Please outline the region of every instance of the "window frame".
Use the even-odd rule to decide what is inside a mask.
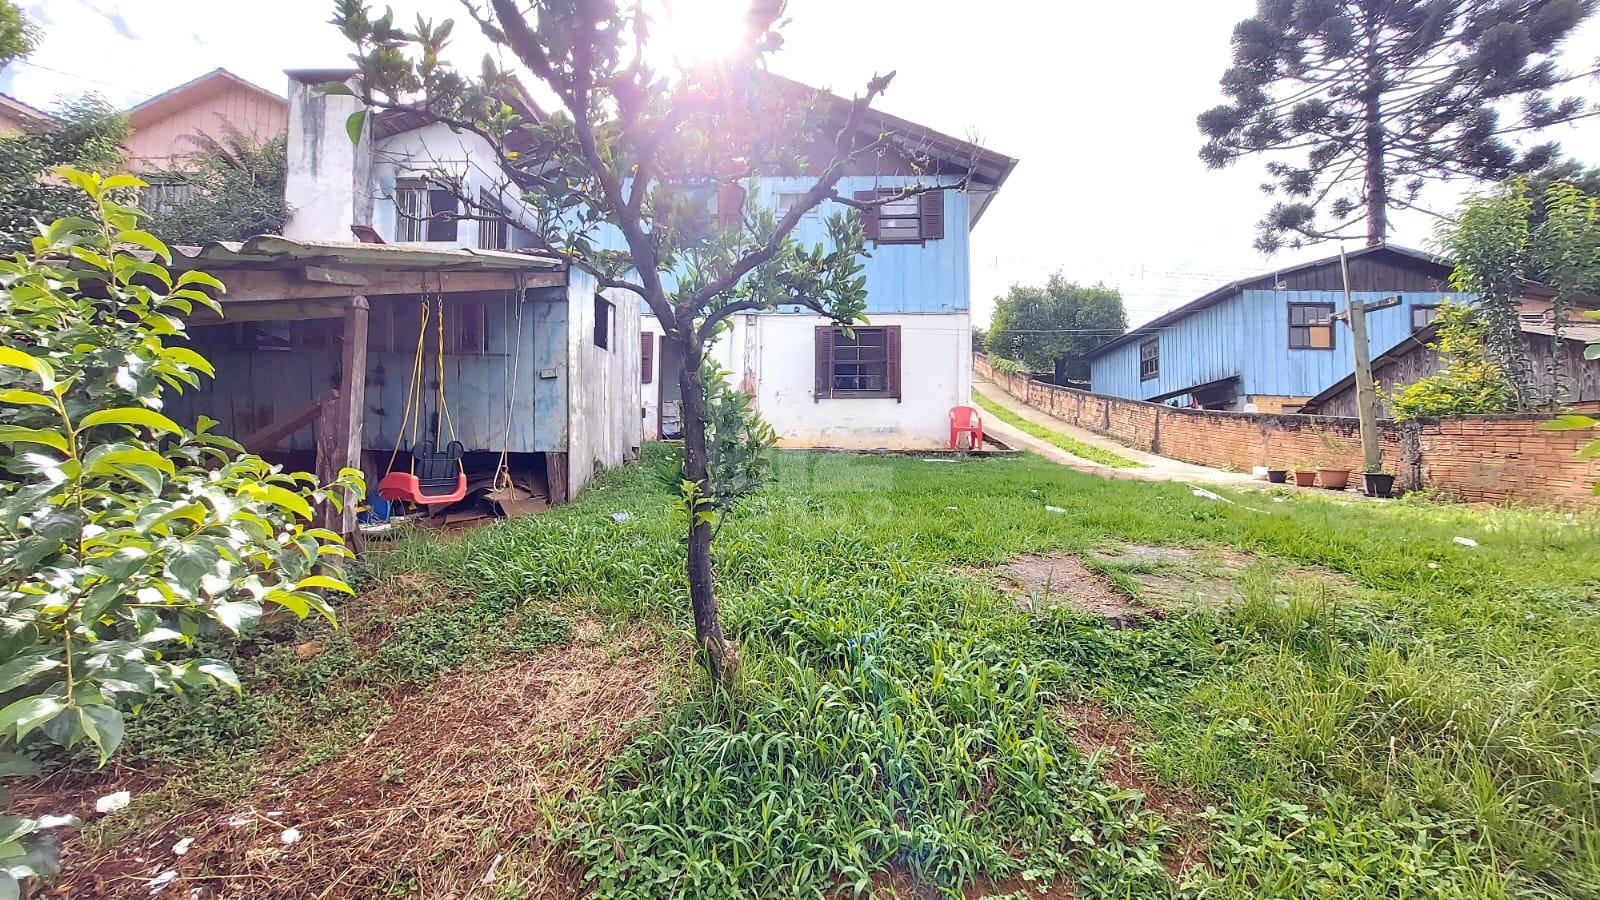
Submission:
[[[876,207],[876,244],[922,244],[927,240],[921,198],[920,194],[884,203]],[[914,220],[916,223],[914,235],[908,236],[886,237],[885,232],[885,222],[889,220]],[[891,214],[888,209],[893,204],[907,204],[914,208],[914,212],[909,214]],[[903,192],[899,188],[879,192],[880,199],[886,196],[893,197]]]
[[[1286,319],[1287,323],[1286,342],[1287,349],[1294,350],[1331,351],[1337,348],[1337,332],[1335,315],[1338,309],[1334,303],[1322,301],[1287,301],[1286,306]],[[1326,311],[1326,318],[1321,322],[1295,324],[1295,312],[1297,308],[1313,308]],[[1316,346],[1311,339],[1311,330],[1318,328],[1326,328],[1329,332],[1327,346]],[[1296,344],[1295,329],[1303,329],[1306,333],[1305,343]]]
[[[853,328],[854,338],[847,338],[842,327],[834,325],[816,326],[816,373],[814,390],[815,400],[832,399],[891,399],[901,403],[903,396],[903,351],[901,325],[858,326]],[[838,387],[840,358],[838,351],[841,340],[853,341],[857,354],[855,359],[843,362],[858,367],[876,362],[872,360],[862,361],[859,355],[863,335],[881,335],[882,359],[881,387],[871,389]],[[874,376],[857,371],[852,377],[861,378]]]
[[[594,298],[594,319],[593,340],[596,347],[609,352],[611,348],[612,338],[612,325],[614,318],[614,304],[603,296],[596,294]]]
[[[1434,303],[1430,304],[1415,304],[1410,307],[1410,331],[1414,334],[1428,327],[1437,317],[1441,304]],[[1417,318],[1418,312],[1427,311],[1433,314],[1428,317],[1428,321],[1418,324]]]
[[[400,243],[454,243],[459,240],[460,202],[449,189],[425,177],[405,177],[397,179],[393,190],[395,213],[395,242]],[[435,218],[434,199],[436,194],[448,195],[453,205],[453,214],[447,218]],[[403,203],[402,195],[418,197],[421,205]]]
[[[506,251],[510,249],[511,241],[511,226],[508,220],[509,215],[498,199],[486,188],[479,188],[479,209],[477,245],[478,249]],[[486,236],[492,239],[486,243]]]
[[[1140,342],[1138,346],[1138,362],[1140,379],[1141,383],[1148,381],[1159,379],[1160,375],[1160,357],[1159,336],[1153,336]],[[1153,350],[1147,357],[1146,348]],[[1147,368],[1146,363],[1152,364]]]

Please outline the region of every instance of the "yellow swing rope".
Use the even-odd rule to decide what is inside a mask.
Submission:
[[[448,428],[450,441],[455,441],[457,437],[446,398],[444,383],[445,374],[444,351],[444,305],[441,291],[435,295],[436,313],[435,317],[437,338],[437,351],[436,355],[437,371],[437,390],[439,406],[444,425]],[[458,472],[464,475],[464,460],[458,459]]]
[[[392,471],[403,439],[414,451],[421,417],[421,382],[423,375],[425,355],[425,343],[430,312],[425,292],[420,301],[420,321],[418,337],[399,435],[402,440],[397,440],[386,471]],[[415,468],[415,455],[413,451],[409,470],[413,475]]]

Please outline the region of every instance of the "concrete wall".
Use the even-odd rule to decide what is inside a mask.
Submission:
[[[1288,349],[1288,303],[1332,303],[1337,311],[1345,306],[1343,292],[1248,290],[1165,327],[1155,337],[1159,341],[1160,377],[1141,382],[1139,374],[1139,349],[1144,340],[1134,341],[1091,359],[1091,386],[1095,393],[1132,399],[1160,397],[1222,379],[1239,378],[1240,409],[1253,412],[1245,398],[1256,396],[1310,398],[1351,373],[1354,367],[1349,327],[1336,323],[1333,349]],[[1369,345],[1375,357],[1410,335],[1411,309],[1419,305],[1436,305],[1455,295],[1429,292],[1406,292],[1401,305],[1368,315]],[[1370,302],[1394,296],[1394,292],[1355,292],[1356,300]]]
[[[362,107],[361,101],[354,96],[316,94],[318,84],[290,77],[289,88],[289,112],[287,130],[287,167],[285,197],[291,211],[283,230],[284,236],[297,239],[344,241],[355,241],[351,228],[357,224],[371,224],[371,123],[368,119],[359,142],[352,142],[346,127],[348,117]]]
[[[754,395],[756,408],[776,432],[781,446],[859,449],[933,449],[948,446],[950,408],[970,402],[972,373],[969,317],[966,313],[871,315],[871,324],[901,326],[902,399],[815,399],[815,328],[827,320],[812,314],[761,314],[735,315],[732,328],[712,348],[713,357],[728,373],[731,384]],[[660,377],[660,325],[647,316],[645,329],[657,334],[656,370],[651,384],[641,386],[642,433],[654,440]]]
[[[569,415],[568,450],[569,496],[575,496],[582,486],[600,472],[634,459],[641,440],[638,404],[640,327],[639,300],[632,292],[613,290],[605,294],[612,304],[611,331],[606,349],[595,343],[595,282],[592,276],[573,269],[568,291],[567,367],[566,378]]]
[[[1104,396],[993,372],[982,354],[975,359],[975,372],[1028,404],[1076,426],[1117,438],[1131,446],[1189,462],[1246,471],[1255,466],[1270,465],[1289,468],[1337,465],[1359,470],[1362,462],[1358,421],[1353,419],[1321,416],[1279,415],[1193,410]],[[1600,479],[1600,460],[1582,461],[1575,455],[1593,436],[1583,432],[1550,432],[1540,428],[1549,416],[1477,416],[1442,420],[1380,421],[1380,446],[1385,464],[1397,474],[1397,483],[1408,489],[1430,489],[1467,502],[1522,502],[1577,507],[1595,506],[1594,486]]]

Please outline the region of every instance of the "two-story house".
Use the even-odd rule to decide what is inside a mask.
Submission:
[[[874,112],[862,126],[873,134],[893,135],[897,146],[916,147],[923,164],[915,169],[908,160],[885,156],[856,167],[838,184],[838,194],[859,199],[890,197],[914,186],[966,184],[965,189],[928,192],[885,204],[863,215],[870,256],[863,259],[868,323],[846,331],[813,312],[797,307],[735,315],[711,353],[736,386],[749,393],[783,446],[864,449],[923,449],[947,446],[950,408],[971,403],[970,234],[1017,162],[1002,154],[884,113]],[[675,438],[681,433],[679,359],[657,320],[646,311],[641,338],[641,408],[645,438]],[[758,178],[749,186],[755,202],[784,215],[815,182],[808,176]],[[828,201],[805,215],[792,235],[806,245],[826,241],[825,217],[844,206]]]
[[[1354,371],[1350,329],[1334,317],[1345,308],[1345,279],[1339,256],[1288,267],[1227,284],[1159,317],[1098,348],[1090,356],[1091,390],[1105,395],[1211,409],[1269,412],[1296,412],[1305,402]],[[1399,297],[1399,303],[1367,315],[1370,351],[1374,357],[1430,324],[1439,305],[1451,298],[1469,299],[1449,289],[1450,265],[1431,255],[1387,244],[1348,253],[1349,288],[1355,301],[1369,303]]]

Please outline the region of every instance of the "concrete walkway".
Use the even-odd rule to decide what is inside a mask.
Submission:
[[[1253,478],[1247,473],[1228,472],[1183,462],[1131,448],[1112,439],[1083,429],[1022,403],[993,383],[975,379],[973,385],[975,393],[1025,419],[1079,441],[1107,450],[1142,465],[1135,468],[1115,468],[1075,456],[990,415],[984,415],[984,430],[1009,446],[1030,451],[1074,470],[1106,477],[1137,480],[1203,483],[1231,487],[1266,487],[1267,483]]]

